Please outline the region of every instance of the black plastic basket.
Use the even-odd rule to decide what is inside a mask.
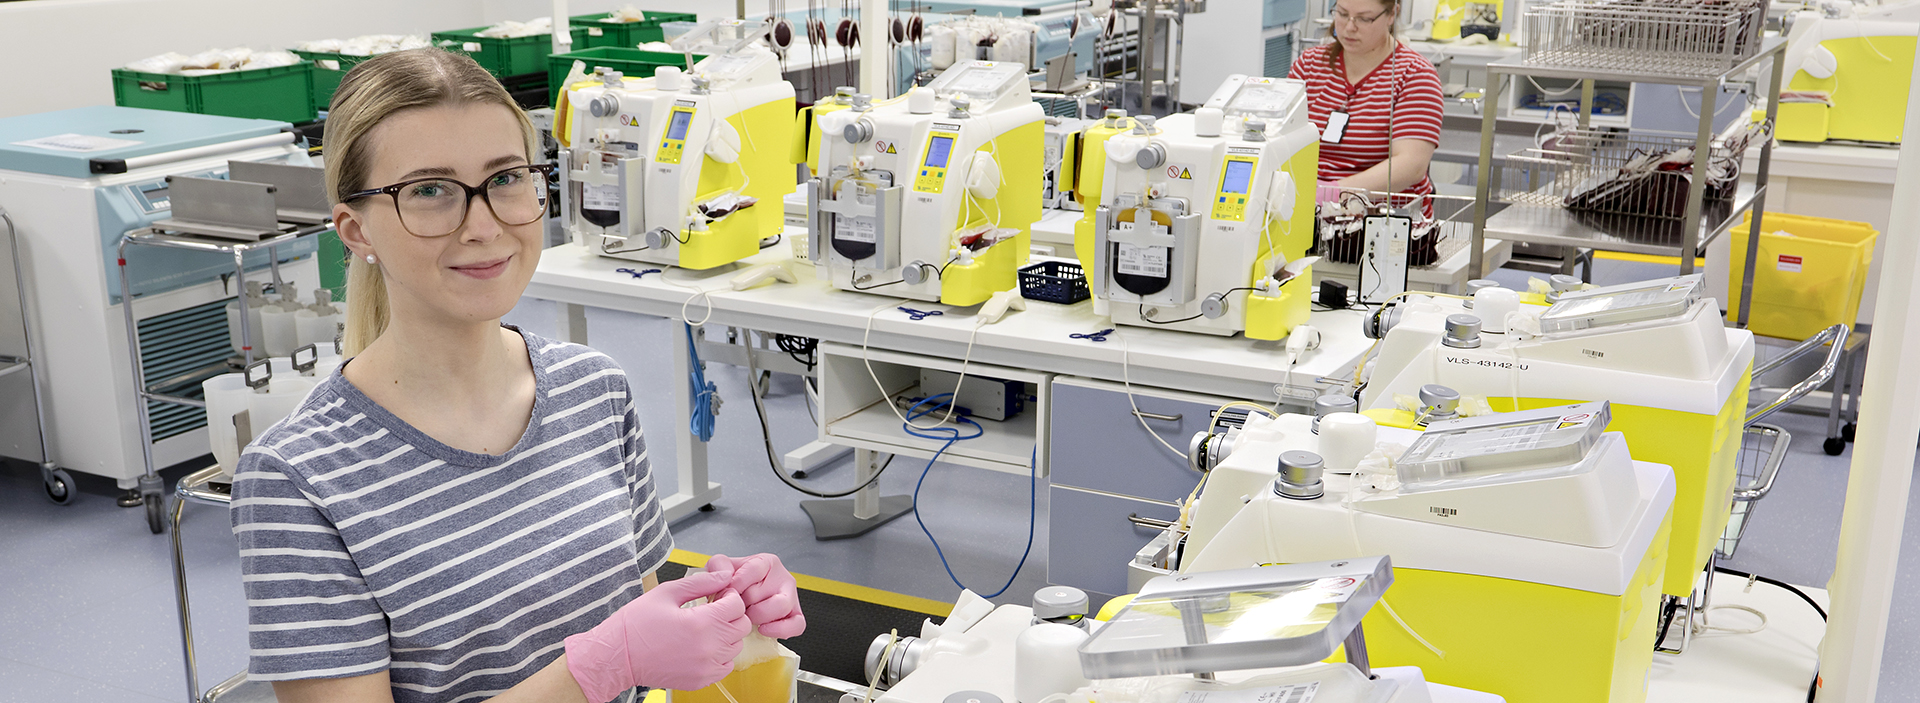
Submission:
[[[1022,268],[1019,272],[1019,282],[1021,293],[1024,298],[1062,304],[1073,304],[1089,298],[1090,294],[1084,271],[1079,264],[1062,261],[1044,261]]]

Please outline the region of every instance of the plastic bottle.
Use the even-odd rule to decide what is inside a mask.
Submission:
[[[263,338],[261,310],[267,303],[264,293],[264,283],[259,281],[248,281],[242,294],[227,306],[227,319],[229,330],[230,344],[236,354],[244,354],[239,312],[243,304],[247,312],[248,331],[257,348]],[[256,348],[256,355],[261,350]]]
[[[1049,696],[1071,692],[1088,684],[1088,680],[1083,677],[1077,650],[1088,637],[1088,632],[1078,627],[1054,623],[1046,623],[1029,627],[1018,636],[1015,643],[1015,693],[1019,703],[1038,703]]]
[[[231,476],[237,463],[241,448],[237,440],[233,415],[247,410],[252,393],[246,386],[243,375],[238,373],[228,373],[203,381],[203,387],[211,449],[224,475]]]
[[[339,314],[338,309],[331,304],[331,291],[323,288],[314,290],[314,303],[302,308],[295,313],[297,332],[297,346],[313,345],[331,347]]]

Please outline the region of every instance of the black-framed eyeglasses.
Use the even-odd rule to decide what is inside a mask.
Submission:
[[[1355,15],[1347,12],[1343,9],[1337,7],[1333,13],[1333,17],[1337,20],[1342,20],[1351,23],[1362,25],[1366,25],[1371,24],[1388,15],[1390,11],[1386,10],[1367,16]]]
[[[546,215],[549,182],[557,170],[554,164],[533,164],[504,169],[489,176],[477,187],[444,177],[419,178],[350,194],[346,201],[383,194],[391,197],[402,224],[412,235],[425,238],[442,237],[456,232],[463,226],[474,197],[481,197],[497,220],[509,226],[531,224]]]

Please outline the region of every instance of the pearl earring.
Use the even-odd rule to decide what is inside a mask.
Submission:
[[[374,264],[376,261],[375,257],[370,254],[365,257],[366,262],[369,264]]]

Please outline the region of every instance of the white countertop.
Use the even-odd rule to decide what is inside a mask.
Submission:
[[[871,347],[955,359],[966,356],[976,310],[835,289],[817,279],[810,263],[788,263],[798,275],[798,283],[769,282],[743,292],[730,289],[731,276],[748,265],[790,260],[790,248],[784,242],[740,263],[704,272],[674,269],[637,280],[615,268],[661,268],[597,255],[574,243],[545,250],[526,294],[535,298],[677,318],[684,308],[697,321],[712,308],[711,322],[860,346],[869,332]],[[1351,371],[1352,363],[1373,344],[1360,333],[1360,311],[1314,312],[1311,324],[1323,331],[1322,348],[1307,353],[1289,375],[1284,343],[1123,326],[1104,343],[1068,337],[1115,327],[1105,318],[1094,315],[1090,300],[1068,306],[1028,300],[1028,310],[1009,313],[1000,323],[979,328],[971,357],[975,362],[1078,376],[1271,402],[1276,384],[1287,384],[1298,403],[1307,404],[1319,391],[1318,377]],[[898,306],[946,314],[913,322]],[[712,292],[698,301],[694,289]]]

